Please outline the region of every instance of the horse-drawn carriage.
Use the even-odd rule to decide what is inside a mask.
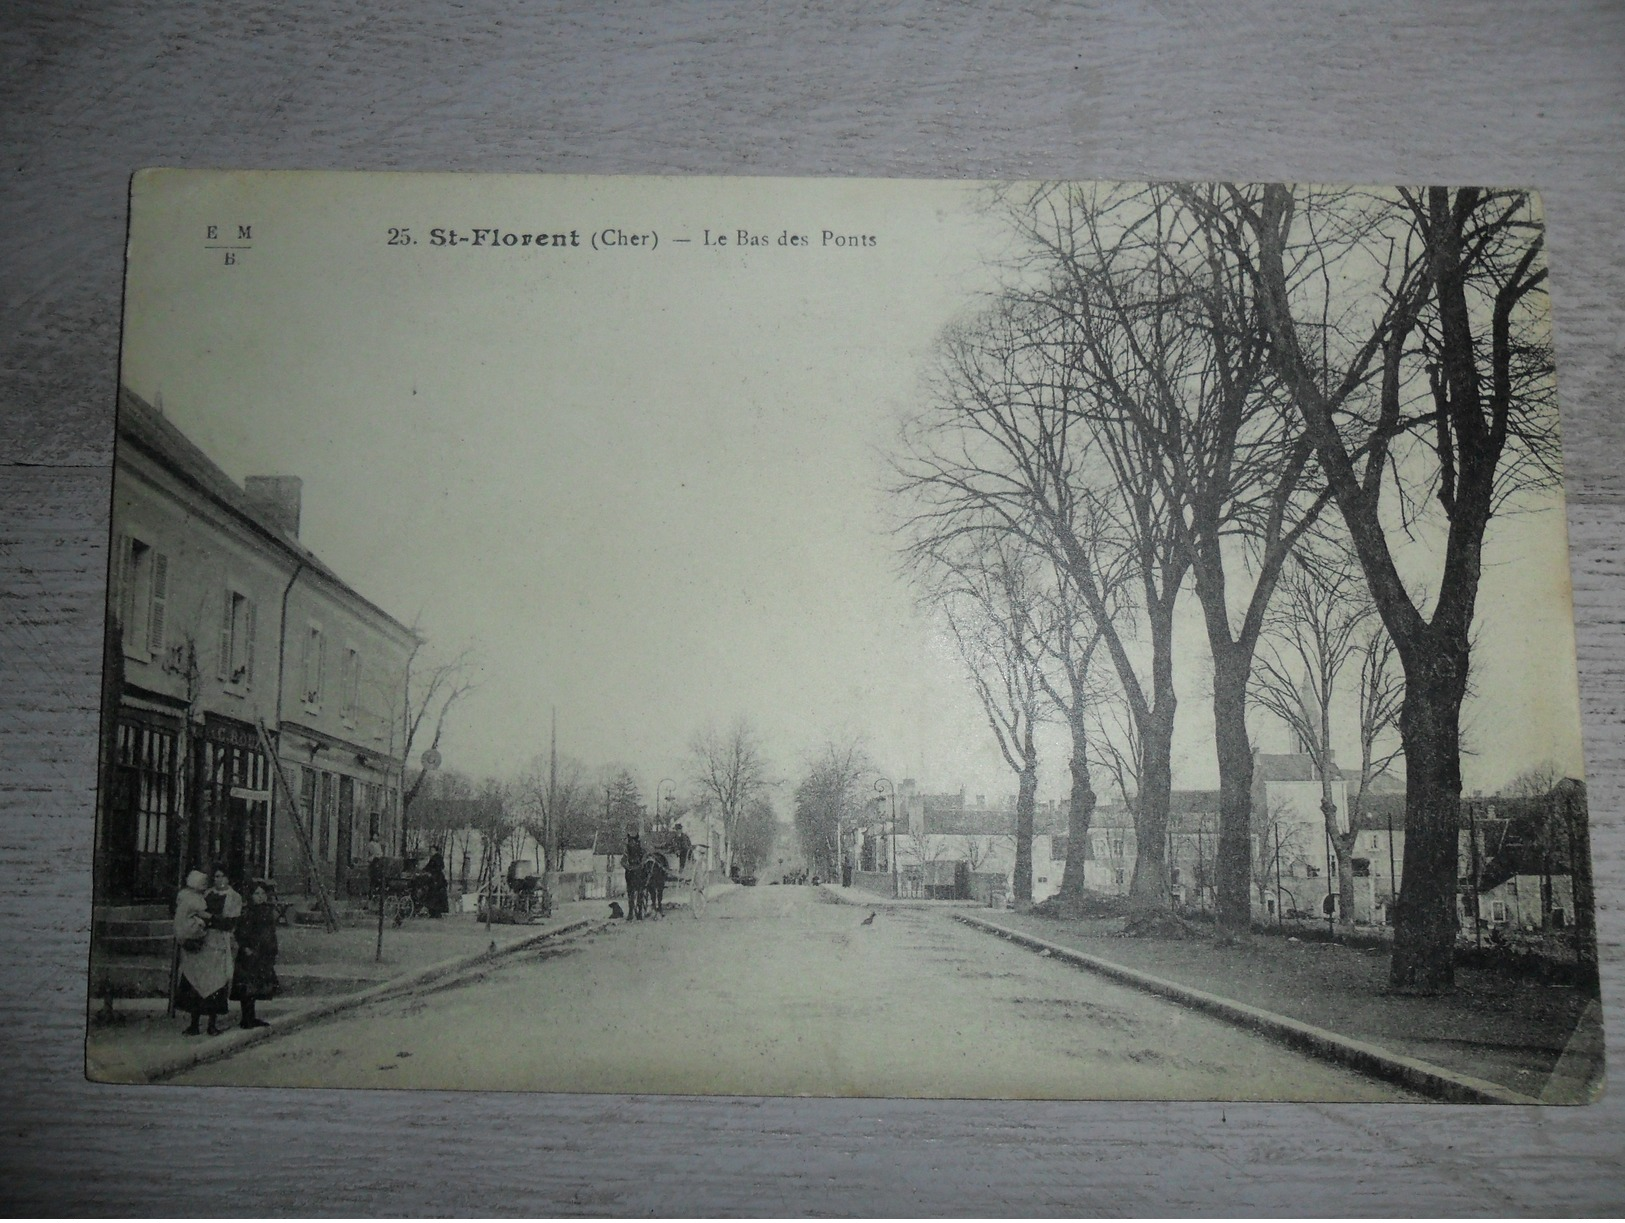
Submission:
[[[489,919],[497,923],[524,924],[552,916],[552,899],[535,861],[515,858],[506,868],[502,884],[480,898],[476,918],[481,921]]]
[[[429,914],[433,880],[428,872],[418,867],[416,857],[385,857],[376,860],[376,878],[370,899],[370,906],[381,903],[384,915],[398,927],[410,917]]]
[[[650,914],[663,916],[665,909],[665,889],[669,883],[688,883],[690,911],[697,917],[704,911],[704,846],[695,846],[678,830],[652,831],[647,847],[636,833],[629,833],[622,861],[627,893],[626,920],[641,919]]]

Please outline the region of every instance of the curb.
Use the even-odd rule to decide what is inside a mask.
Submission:
[[[935,900],[885,897],[859,889],[842,889],[838,885],[820,882],[818,892],[836,902],[856,907],[882,908],[933,911],[948,911],[987,908],[983,903],[973,900]]]
[[[1540,1105],[1542,1100],[1483,1079],[1455,1072],[1296,1020],[1145,973],[965,913],[952,913],[954,920],[1130,986],[1149,992],[1277,1040],[1304,1053],[1410,1089],[1449,1103]]]
[[[227,1058],[248,1047],[315,1024],[330,1017],[408,989],[517,953],[544,941],[604,923],[603,919],[584,918],[515,941],[492,951],[488,949],[443,960],[380,983],[357,993],[338,997],[292,1013],[279,1019],[274,1027],[231,1032],[202,1048],[135,1071],[132,1078],[100,1081],[157,1083],[198,1066]]]

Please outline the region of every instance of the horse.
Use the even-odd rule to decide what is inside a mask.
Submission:
[[[640,837],[635,833],[628,832],[626,839],[626,848],[622,860],[627,896],[626,920],[642,919],[645,907],[644,888],[645,869],[644,864],[646,860]]]
[[[652,905],[653,911],[660,916],[664,916],[663,901],[664,889],[670,874],[668,863],[664,854],[658,851],[649,853],[644,860],[642,886],[639,898],[647,905]]]
[[[625,920],[641,919],[651,912],[664,916],[663,900],[664,890],[669,874],[668,862],[661,853],[643,850],[634,838],[628,838],[628,852],[622,857],[628,899]]]
[[[666,856],[660,852],[645,850],[638,834],[628,833],[622,862],[627,892],[626,920],[641,919],[651,911],[663,916],[663,897],[665,885],[670,873]]]

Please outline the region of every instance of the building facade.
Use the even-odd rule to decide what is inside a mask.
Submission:
[[[103,903],[170,901],[187,869],[223,868],[239,887],[255,877],[276,878],[284,892],[324,885],[344,893],[374,831],[392,848],[398,833],[401,701],[406,671],[416,640],[412,631],[356,592],[299,542],[300,484],[294,477],[251,478],[239,487],[158,411],[127,390],[121,394],[114,474],[101,789],[98,798],[95,887]]]

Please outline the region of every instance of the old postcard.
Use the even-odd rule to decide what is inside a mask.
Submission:
[[[1583,1103],[1603,1084],[1596,945],[1543,221],[1537,196],[1498,188],[551,177],[146,170],[133,178],[112,510],[86,1072],[97,1081],[755,1095]]]

